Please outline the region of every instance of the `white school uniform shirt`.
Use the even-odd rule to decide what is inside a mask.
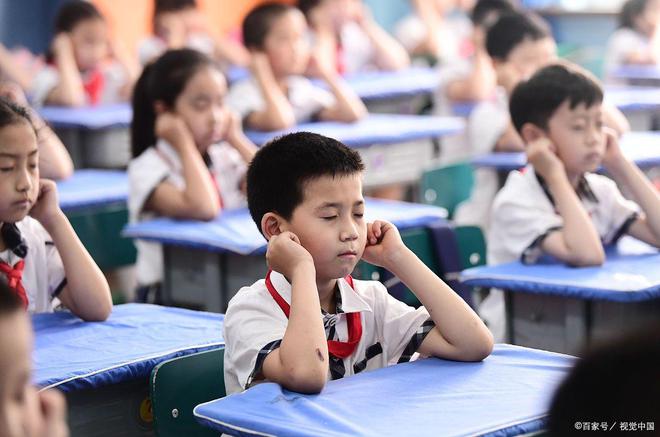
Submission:
[[[532,167],[528,165],[522,172],[518,171],[511,172],[503,188],[497,195],[493,205],[490,231],[487,247],[489,264],[498,264],[520,260],[525,263],[535,263],[543,253],[541,249],[543,239],[552,232],[561,228],[563,224],[562,216],[556,211],[550,194],[544,182],[537,175]],[[605,176],[587,172],[579,184],[577,192],[583,206],[589,215],[603,243],[608,244],[614,243],[623,235],[638,216],[640,207],[623,196],[614,182]],[[505,330],[504,297],[502,291],[493,290],[482,303],[479,310],[499,342],[503,339]]]
[[[472,28],[472,24],[468,18],[462,14],[453,13],[445,18],[439,30],[440,52],[435,54],[442,63],[450,65],[466,58],[465,45],[471,36]],[[416,14],[410,14],[398,22],[395,27],[394,33],[395,37],[406,49],[410,54],[427,38],[427,30],[422,19]]]
[[[145,203],[155,188],[162,182],[166,181],[181,189],[185,189],[185,182],[182,165],[177,151],[166,141],[159,140],[156,145],[147,149],[139,156],[129,163],[128,171],[130,192],[128,205],[130,222],[134,223],[156,217],[156,213],[143,211]],[[247,167],[239,153],[225,141],[208,147],[208,152],[211,162],[210,169],[213,173],[219,185],[224,208],[232,209],[246,206],[245,198],[240,189]],[[150,285],[160,282],[163,276],[163,257],[161,244],[139,241],[135,242],[137,249],[136,267],[138,284],[143,285]]]
[[[335,96],[326,90],[316,86],[308,79],[302,76],[289,76],[287,80],[288,93],[287,98],[293,109],[294,115],[297,123],[305,123],[313,120],[321,110],[335,105]],[[226,104],[240,115],[241,119],[245,120],[250,113],[263,110],[265,106],[265,102],[259,86],[255,78],[251,77],[232,85],[226,99]]]
[[[479,103],[470,115],[467,126],[467,132],[470,157],[475,157],[493,152],[498,140],[505,132],[510,122],[510,118],[508,106],[508,97],[504,88],[498,87],[494,99]],[[484,232],[488,233],[492,203],[499,188],[498,174],[496,170],[483,168],[477,168],[474,172],[474,187],[470,197],[467,201],[460,204],[455,213],[455,221],[462,225],[473,225],[480,226]]]
[[[629,55],[636,52],[650,52],[652,49],[651,40],[644,35],[630,28],[619,28],[611,35],[607,43],[604,64],[604,69],[606,76],[611,75],[612,71],[617,68],[627,64],[626,60]]]
[[[124,69],[118,62],[111,62],[101,67],[104,78],[103,90],[98,104],[109,104],[121,102],[120,93],[121,88],[125,85],[128,78]],[[60,80],[60,74],[58,68],[52,65],[47,65],[34,76],[30,94],[31,101],[34,107],[44,106],[49,95],[58,84]],[[88,100],[85,104],[91,104]],[[83,74],[83,82],[85,78]]]
[[[28,313],[36,313],[51,312],[61,303],[56,297],[66,285],[66,280],[64,268],[61,258],[49,234],[38,221],[28,216],[16,224],[28,249],[24,262],[22,281],[28,300]],[[0,260],[13,266],[22,259],[10,250],[0,251]],[[4,274],[0,272],[0,277],[6,278]]]
[[[344,278],[338,280],[339,295],[341,300],[341,312],[338,305],[337,315],[323,315],[326,334],[345,342],[348,338],[347,321],[345,313],[361,311],[362,335],[353,354],[342,360],[331,357],[331,366],[336,359],[343,363],[344,376],[383,367],[398,362],[409,361],[425,337],[435,325],[424,307],[416,309],[405,304],[391,296],[380,282],[354,280],[354,291]],[[261,367],[266,356],[281,344],[288,322],[287,317],[268,291],[264,280],[259,280],[251,286],[241,288],[229,303],[223,326],[225,340],[224,371],[226,391],[230,394],[242,391],[261,379]],[[270,278],[274,287],[287,303],[291,303],[291,286],[283,275],[272,271]],[[330,369],[328,379],[332,378]]]

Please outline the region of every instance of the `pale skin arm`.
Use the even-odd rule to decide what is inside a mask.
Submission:
[[[603,163],[608,172],[619,185],[627,188],[644,213],[632,224],[628,231],[630,235],[656,247],[660,247],[660,195],[657,190],[636,165],[622,154],[618,144],[618,139],[614,133],[610,132],[607,135],[607,149]]]
[[[185,188],[181,190],[169,182],[162,182],[154,190],[145,203],[145,210],[151,210],[163,216],[182,219],[213,220],[220,211],[220,207],[216,189],[206,166],[184,121],[177,116],[168,112],[161,112],[158,116],[156,123],[156,136],[164,139],[176,149],[182,164]]]
[[[280,346],[268,355],[264,361],[262,373],[265,379],[276,382],[286,389],[303,393],[319,393],[323,388],[327,379],[329,357],[325,332],[320,314],[320,304],[316,281],[316,273],[312,257],[300,244],[298,237],[289,231],[270,236],[266,257],[270,268],[281,273],[291,281],[292,291],[289,320]],[[272,227],[268,213],[262,221],[262,228]]]
[[[116,60],[123,70],[125,75],[126,81],[119,91],[120,98],[125,101],[130,100],[133,91],[133,87],[140,70],[137,60],[132,58],[128,53],[123,44],[117,39],[113,39],[110,44],[110,52],[112,57]]]
[[[86,321],[104,321],[109,315],[112,308],[112,302],[109,286],[104,276],[79,239],[68,220],[58,205],[56,184],[43,178],[40,182],[40,190],[38,199],[29,214],[40,222],[52,238],[53,242],[61,257],[67,280],[67,284],[61,292],[59,297],[63,304],[74,314]]]
[[[247,125],[251,128],[265,131],[269,131],[285,129],[295,125],[296,121],[294,112],[292,107],[280,85],[276,79],[266,55],[262,52],[254,51],[252,54],[252,71],[258,83],[265,104],[263,109],[258,111],[254,111],[247,116]]]
[[[604,125],[614,130],[620,136],[625,133],[631,131],[630,123],[622,112],[617,108],[614,105],[603,103],[602,107],[603,109],[603,121]]]
[[[438,16],[436,9],[433,5],[433,2],[429,2],[428,0],[414,0],[412,3],[417,15],[421,20],[426,30],[426,37],[418,46],[413,49],[413,54],[421,54],[419,55],[430,54],[435,55],[439,54],[439,49],[438,45],[439,39],[439,30],[442,23],[442,17]]]
[[[474,311],[446,284],[434,273],[410,250],[404,245],[395,226],[385,221],[376,221],[368,224],[367,243],[363,257],[365,261],[386,268],[399,278],[412,291],[429,313],[436,326],[426,337],[416,352],[424,355],[460,361],[481,361],[492,352],[493,344],[492,334]]]
[[[509,122],[507,127],[503,134],[500,137],[495,145],[495,151],[500,152],[520,152],[525,150],[525,146],[524,142],[520,136],[511,122]]]
[[[31,88],[32,83],[32,78],[31,74],[21,69],[12,58],[10,53],[3,44],[0,44],[0,71],[6,75],[11,80],[19,84],[21,88],[26,90]]]
[[[369,13],[364,6],[361,12],[355,19],[362,28],[372,44],[376,53],[376,64],[380,69],[393,71],[403,69],[409,67],[410,63],[410,59],[404,47],[383,29],[369,16]]]
[[[82,106],[85,102],[85,98],[83,82],[75,60],[74,51],[71,40],[68,34],[62,33],[55,37],[53,45],[56,66],[59,72],[59,81],[47,97],[46,100],[47,104],[70,106]]]
[[[333,106],[323,109],[318,116],[322,120],[329,120],[347,122],[354,122],[359,120],[367,115],[367,109],[363,102],[336,72],[329,65],[324,65],[318,57],[313,57],[315,63],[322,77],[330,87],[331,91],[335,97],[336,102]]]
[[[464,78],[453,81],[448,84],[445,92],[450,99],[460,101],[475,101],[484,100],[490,97],[495,89],[496,83],[495,74],[490,59],[484,50],[478,50],[475,54],[473,67],[468,76]]]
[[[536,172],[544,178],[553,197],[556,208],[563,220],[563,225],[561,229],[550,233],[542,242],[543,251],[571,265],[578,266],[588,266],[601,265],[605,259],[605,253],[597,231],[577,195],[567,176],[563,163],[557,156],[552,143],[545,136],[530,142],[527,149],[528,162],[532,164]]]
[[[227,137],[227,142],[238,151],[244,161],[247,163],[251,162],[257,150],[256,145],[246,137],[242,129],[241,122],[239,115],[233,111],[229,111],[229,121],[230,125]]]

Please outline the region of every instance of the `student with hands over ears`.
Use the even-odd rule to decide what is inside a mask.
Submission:
[[[286,129],[300,123],[319,120],[330,120],[346,122],[356,121],[367,115],[365,106],[329,63],[317,54],[310,57],[310,47],[305,37],[306,27],[304,15],[294,7],[276,3],[268,3],[257,7],[248,14],[243,23],[244,41],[252,56],[251,68],[253,76],[232,86],[227,99],[228,105],[239,113],[246,128],[267,131]],[[308,79],[303,76],[310,62],[317,68],[321,77],[328,85],[329,91],[316,86]]]
[[[229,303],[224,326],[227,347],[225,355],[225,381],[228,393],[239,392],[263,380],[276,382],[290,390],[308,393],[320,392],[327,381],[411,359],[415,353],[461,361],[483,360],[492,351],[492,337],[483,323],[464,301],[417,258],[403,243],[395,226],[385,221],[365,222],[361,178],[364,167],[358,154],[335,140],[315,134],[302,132],[283,136],[266,145],[257,153],[248,170],[248,206],[255,222],[268,241],[267,259],[270,270],[265,279],[239,290]],[[350,274],[360,259],[385,267],[400,278],[416,294],[423,306],[415,309],[397,300],[377,281],[354,280]]]

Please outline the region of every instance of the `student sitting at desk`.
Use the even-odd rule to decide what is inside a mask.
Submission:
[[[310,27],[314,50],[318,55],[322,63],[331,65],[337,73],[343,75],[375,70],[392,71],[404,69],[410,65],[410,59],[404,47],[384,30],[371,16],[370,12],[361,0],[299,0],[296,4],[306,17]],[[320,73],[311,68],[310,73],[315,76]]]
[[[153,24],[154,34],[141,41],[138,48],[140,62],[144,65],[161,55],[164,51],[186,47],[196,49],[217,60],[222,63],[223,68],[232,65],[247,66],[249,62],[249,53],[242,45],[225,38],[214,38],[205,22],[205,18],[197,6],[197,0],[156,0],[154,5]]]
[[[528,78],[540,68],[556,59],[556,44],[546,23],[539,17],[533,14],[520,12],[507,14],[500,17],[487,32],[486,46],[496,72],[498,87],[495,100],[480,103],[471,114],[467,127],[470,153],[474,156],[495,152],[514,152],[523,150],[523,142],[510,120],[508,101],[512,91],[519,82]],[[469,201],[459,206],[454,219],[461,224],[479,225],[487,234],[490,218],[491,205],[499,186],[496,171],[488,169],[478,169],[475,173],[475,184]],[[603,122],[621,134],[629,130],[629,124],[621,112],[612,105],[603,106]]]
[[[47,56],[48,65],[35,76],[30,93],[35,106],[49,105],[78,106],[117,102],[127,100],[132,88],[135,71],[135,65],[123,52],[118,44],[111,42],[108,36],[107,22],[92,3],[81,0],[73,0],[64,4],[59,11],[54,24],[55,35],[50,51]]]
[[[28,109],[30,113],[30,117],[34,124],[38,134],[39,148],[39,168],[40,176],[47,179],[59,180],[68,178],[73,174],[74,166],[71,158],[66,148],[55,133],[41,117],[38,112]],[[0,97],[4,98],[21,106],[28,108],[28,102],[23,90],[17,84],[10,82],[0,82]]]
[[[68,437],[68,428],[66,420],[66,404],[63,396],[56,389],[38,392],[31,381],[33,335],[30,319],[23,309],[22,300],[4,284],[0,281],[0,352],[0,422],[0,437]]]
[[[85,320],[105,320],[110,313],[112,305],[109,288],[103,275],[76,235],[68,220],[58,205],[57,192],[55,182],[39,178],[37,134],[26,110],[2,99],[0,105],[0,237],[0,276],[6,279],[10,287],[20,298],[26,310],[30,312],[50,312],[61,303],[76,315]]]
[[[658,24],[660,20],[660,0],[628,0],[624,4],[619,15],[619,27],[610,37],[607,43],[604,68],[607,76],[616,68],[627,65],[644,65],[657,64],[660,59],[660,34],[658,30]]]
[[[275,381],[290,390],[311,393],[321,391],[326,381],[409,360],[416,353],[464,361],[479,361],[489,355],[493,346],[492,337],[483,323],[464,301],[416,257],[402,242],[397,229],[389,222],[365,223],[361,179],[364,167],[359,154],[335,140],[315,134],[302,132],[286,135],[266,145],[257,153],[248,170],[248,207],[257,226],[269,242],[266,257],[270,270],[265,279],[243,288],[230,301],[224,323],[226,346],[224,370],[227,393],[239,392],[263,380]],[[399,277],[417,296],[424,306],[416,309],[396,300],[380,282],[353,280],[350,274],[361,258],[370,263],[385,267]]]
[[[232,86],[227,99],[228,105],[238,111],[246,128],[267,131],[285,129],[300,123],[317,119],[350,122],[356,121],[366,115],[366,107],[334,70],[318,56],[312,57],[330,88],[330,92],[315,86],[303,75],[310,60],[309,46],[305,38],[306,24],[303,14],[295,8],[284,4],[268,3],[252,10],[243,21],[243,36],[246,45],[251,52],[253,76]]]
[[[244,178],[247,165],[257,149],[244,135],[238,117],[229,111],[224,102],[227,86],[224,76],[212,60],[200,52],[190,49],[180,49],[167,52],[152,64],[146,67],[136,85],[133,100],[133,119],[131,125],[131,137],[133,158],[128,167],[130,189],[129,196],[130,222],[161,216],[185,219],[212,220],[223,209],[245,206]],[[163,270],[162,248],[157,243],[137,242],[137,262],[138,300],[158,299]]]
[[[603,245],[613,243],[625,233],[660,248],[660,195],[635,164],[621,153],[616,134],[603,128],[602,89],[594,77],[578,68],[565,65],[553,65],[544,68],[514,89],[510,103],[511,117],[517,131],[525,142],[529,166],[523,171],[513,171],[494,200],[488,246],[488,263],[496,264],[518,260],[527,263],[535,263],[541,254],[548,254],[573,266],[590,266],[603,264],[605,258]],[[481,314],[500,339],[504,329],[504,299],[501,291],[492,291],[480,307]],[[602,164],[616,182],[594,173]],[[617,187],[618,183],[637,203],[625,199]]]

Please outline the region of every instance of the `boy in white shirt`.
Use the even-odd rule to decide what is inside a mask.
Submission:
[[[290,390],[311,393],[320,392],[326,381],[399,362],[408,361],[414,353],[465,361],[483,360],[492,350],[492,338],[485,326],[468,305],[414,255],[403,243],[396,228],[385,221],[366,222],[363,218],[365,206],[362,195],[361,178],[364,167],[358,154],[335,140],[315,134],[302,132],[284,136],[263,147],[256,155],[248,170],[248,203],[252,217],[264,236],[269,240],[266,257],[270,268],[266,278],[240,290],[229,303],[224,326],[226,345],[224,369],[227,393],[239,392],[260,381],[273,381]],[[424,306],[414,309],[393,298],[380,282],[353,280],[350,275],[360,258],[391,270],[415,293]]]
[[[660,195],[635,164],[622,154],[615,134],[603,127],[602,88],[590,74],[566,65],[552,65],[542,69],[527,81],[519,84],[511,95],[510,110],[513,123],[525,142],[529,165],[525,170],[511,173],[505,185],[495,198],[488,244],[488,259],[493,265],[519,259],[526,263],[534,263],[541,254],[548,254],[565,263],[576,266],[601,265],[605,259],[603,245],[613,243],[625,233],[660,248]],[[503,295],[495,290],[484,301],[480,310],[493,330],[496,324],[503,333]],[[636,203],[624,198],[614,181],[594,172],[602,165],[616,182],[629,193]]]

